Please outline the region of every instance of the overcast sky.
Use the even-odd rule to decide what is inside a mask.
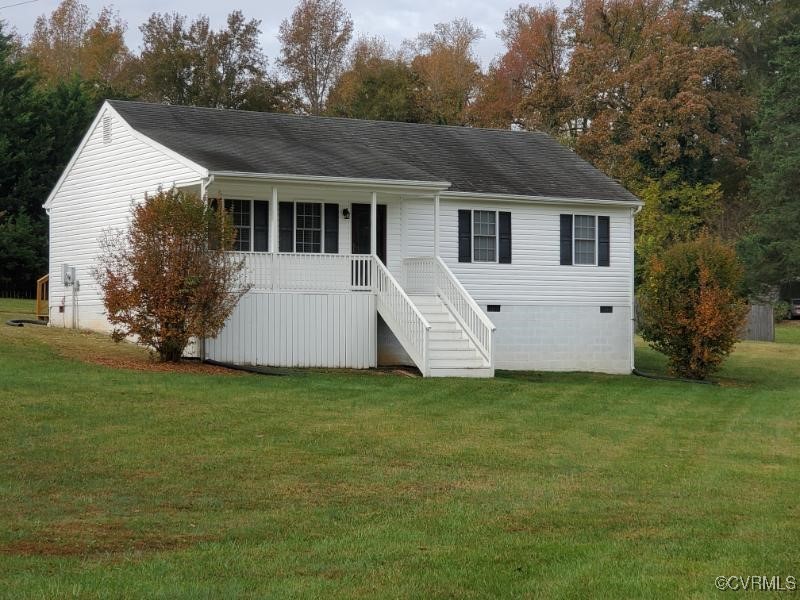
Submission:
[[[507,9],[518,4],[520,0],[342,0],[354,19],[356,34],[380,35],[397,47],[405,39],[415,38],[418,33],[431,30],[434,23],[465,17],[483,30],[485,37],[475,47],[484,67],[501,51],[501,44],[495,33],[501,29],[504,14]],[[177,12],[191,16],[207,13],[215,29],[223,24],[227,14],[238,7],[248,17],[262,20],[262,46],[272,62],[279,54],[277,35],[280,22],[291,14],[297,0],[240,0],[236,3],[216,2],[209,0],[175,0],[165,3],[150,0],[106,2],[102,0],[83,0],[95,14],[104,4],[112,4],[128,26],[127,41],[132,50],[138,50],[141,40],[138,28],[152,12]],[[58,0],[36,0],[30,3],[0,9],[0,17],[25,37],[29,34],[37,16],[50,13],[58,4]],[[552,0],[553,5],[564,8],[569,0]],[[24,0],[0,0],[0,6],[7,6]],[[551,4],[550,0],[527,0],[531,4]]]

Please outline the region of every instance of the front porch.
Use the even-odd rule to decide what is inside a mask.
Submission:
[[[376,255],[237,252],[245,262],[247,282],[252,286],[219,338],[205,342],[208,358],[225,362],[287,366],[364,368],[378,365],[378,314],[410,359],[424,376],[457,376],[492,377],[494,372],[492,351],[494,326],[441,259],[434,257],[417,257],[402,260],[399,277],[395,277]]]
[[[439,195],[436,186],[397,185],[374,188],[351,184],[272,182],[217,174],[200,187],[204,197],[222,199],[232,212],[238,232],[238,255],[245,261],[247,282],[252,286],[219,338],[206,341],[206,357],[226,362],[287,366],[367,368],[378,364],[380,330],[388,327],[401,359],[416,366],[424,376],[493,376],[493,325],[439,256]]]

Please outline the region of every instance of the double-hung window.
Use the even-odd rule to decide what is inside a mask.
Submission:
[[[496,262],[497,258],[497,211],[473,210],[473,258],[474,262]]]
[[[579,265],[596,265],[597,249],[597,225],[596,216],[578,215],[574,215],[574,264]]]
[[[295,204],[295,218],[296,222],[295,237],[295,251],[303,253],[320,253],[322,250],[322,226],[321,203],[315,203],[299,202]]]
[[[268,250],[268,202],[260,200],[247,200],[225,199],[225,209],[230,214],[236,233],[233,250],[248,252],[250,251],[263,252]]]
[[[234,250],[241,251],[250,251],[252,227],[251,218],[252,213],[251,200],[225,200],[225,208],[231,216],[236,232],[234,244]]]

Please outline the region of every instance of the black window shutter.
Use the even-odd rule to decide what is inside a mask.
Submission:
[[[498,226],[499,238],[499,263],[511,263],[512,234],[511,233],[511,212],[499,212],[498,216],[499,228]]]
[[[253,203],[254,207],[253,220],[254,227],[253,238],[253,250],[256,252],[264,252],[268,251],[269,219],[268,201],[263,201],[255,200]]]
[[[610,220],[608,216],[598,216],[598,266],[610,266]]]
[[[459,245],[458,258],[458,262],[472,262],[471,233],[471,210],[458,210],[458,241]]]
[[[216,227],[212,227],[209,233],[209,241],[208,239],[209,249],[218,250],[220,246],[220,242],[218,232]],[[209,203],[210,208],[215,214],[215,218],[219,217],[216,213],[219,211],[217,199],[211,199]]]
[[[560,214],[560,265],[573,265],[573,218],[571,214]]]
[[[324,253],[338,253],[339,239],[339,204],[326,203],[324,206],[324,225],[325,229],[324,242]]]
[[[291,202],[279,202],[279,252],[294,252],[294,204]]]

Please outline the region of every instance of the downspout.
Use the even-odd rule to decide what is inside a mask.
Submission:
[[[632,267],[630,273],[630,294],[631,304],[630,327],[630,341],[631,339],[630,362],[631,372],[635,372],[635,344],[636,322],[635,282],[635,218],[643,208],[643,204],[631,209],[630,231],[631,243],[631,263]]]
[[[214,181],[214,175],[212,174],[207,177],[202,179],[200,183],[201,187],[201,200],[206,203],[208,202],[208,189]],[[198,338],[198,358],[202,364],[205,360],[205,355],[206,341],[205,337]]]

